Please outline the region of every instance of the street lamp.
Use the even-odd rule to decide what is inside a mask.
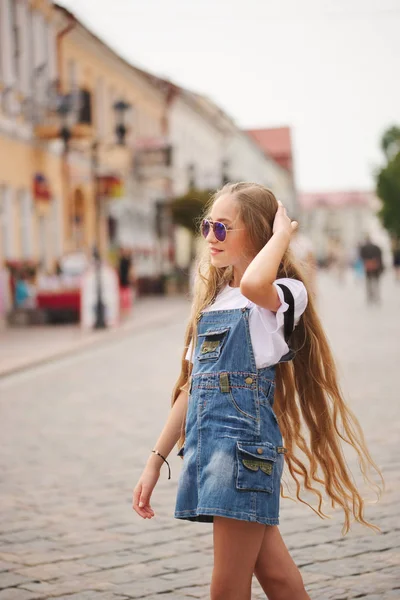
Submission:
[[[113,107],[115,114],[116,120],[116,124],[115,131],[118,145],[125,145],[125,141],[127,130],[125,123],[126,116],[131,109],[131,105],[123,100],[120,100],[114,103]]]
[[[58,97],[56,111],[60,119],[60,127],[58,135],[63,141],[62,166],[62,176],[64,192],[64,196],[69,204],[70,198],[68,159],[69,143],[73,133],[71,132],[73,115],[71,95],[66,94]]]
[[[230,163],[228,159],[223,159],[221,165],[221,185],[223,186],[229,183],[229,179],[228,172]]]
[[[106,329],[105,308],[103,297],[101,270],[101,254],[100,250],[101,244],[101,196],[99,191],[98,178],[99,152],[99,143],[97,139],[93,139],[91,145],[91,168],[96,210],[96,243],[93,250],[93,254],[96,266],[96,293],[95,316],[94,329]],[[71,94],[67,94],[60,97],[57,109],[61,123],[61,127],[59,131],[59,136],[63,140],[64,148],[63,152],[65,167],[67,169],[66,163],[69,147],[69,143],[73,134],[72,128],[76,111]],[[117,140],[117,145],[124,146],[126,137],[127,129],[125,122],[127,112],[131,107],[130,103],[120,100],[114,103],[113,107],[116,117],[115,133]]]
[[[97,223],[96,232],[97,242],[94,251],[94,256],[96,264],[96,293],[95,318],[94,329],[102,329],[106,328],[105,313],[105,306],[103,300],[101,270],[101,254],[100,250],[101,242],[101,197],[99,193],[97,172],[99,163],[98,154],[99,145],[96,139],[92,144],[92,169],[96,206]],[[125,115],[132,105],[122,100],[118,100],[113,106],[116,117],[115,132],[117,140],[117,145],[124,146],[126,138],[127,128],[125,124]]]
[[[71,119],[72,107],[70,97],[69,95],[64,95],[61,99],[57,109],[59,115],[61,120],[61,127],[59,133],[64,145],[64,153],[67,153],[70,139],[72,135],[71,130]]]

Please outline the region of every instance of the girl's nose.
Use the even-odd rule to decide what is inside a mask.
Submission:
[[[212,226],[211,225],[208,233],[206,237],[206,240],[210,242],[218,242],[217,238],[215,236],[214,231]]]

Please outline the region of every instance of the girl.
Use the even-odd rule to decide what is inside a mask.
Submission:
[[[322,515],[322,494],[316,485],[321,484],[334,506],[339,505],[344,511],[344,532],[348,531],[351,518],[373,528],[364,518],[364,503],[348,469],[340,445],[342,439],[356,450],[364,476],[370,466],[378,471],[369,454],[358,422],[344,402],[340,392],[333,358],[302,274],[293,261],[289,248],[290,239],[298,224],[290,219],[271,191],[258,184],[239,183],[225,185],[213,198],[202,223],[202,233],[207,242],[200,260],[180,376],[174,389],[169,417],[134,491],[133,508],[142,518],[152,518],[155,514],[149,502],[162,466],[176,442],[184,461],[178,487],[175,518],[213,523],[214,545],[214,566],[211,585],[211,600],[250,600],[253,572],[270,600],[308,600],[300,574],[289,554],[279,532],[279,500],[284,462],[296,485],[296,495],[300,501],[301,486],[318,497],[317,514]],[[291,339],[292,351],[287,344],[288,330],[296,327]]]

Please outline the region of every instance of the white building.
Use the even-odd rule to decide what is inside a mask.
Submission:
[[[215,190],[221,187],[225,181],[246,181],[258,183],[270,188],[290,211],[295,205],[294,189],[291,175],[271,157],[266,154],[262,149],[246,132],[241,130],[227,114],[213,102],[206,97],[170,84],[173,91],[169,107],[169,137],[173,150],[173,196],[183,196],[191,188]],[[187,267],[190,261],[191,235],[185,228],[176,227],[176,238],[177,264],[182,267]]]
[[[295,200],[294,191],[291,178],[286,170],[273,160],[273,158],[265,154],[261,149],[249,136],[246,132],[236,128],[229,142],[228,149],[229,175],[232,181],[250,181],[261,184],[271,189],[275,195],[285,206],[289,213],[293,213],[295,205]]]
[[[199,95],[170,84],[171,91],[168,115],[168,129],[172,150],[172,194],[174,198],[184,195],[192,188],[203,190],[215,190],[222,185],[227,156],[226,152],[227,140],[235,128],[233,122],[217,107]],[[185,227],[175,226],[175,238],[176,260],[178,267],[185,268],[190,264],[192,247],[192,235]]]
[[[234,130],[233,124],[224,114],[219,118],[214,118],[207,104],[201,96],[180,88],[175,88],[175,94],[169,109],[169,137],[173,150],[173,196],[183,196],[191,186],[200,189],[216,189],[221,185],[222,179],[223,161],[226,157],[225,150],[226,141],[230,131]]]
[[[382,249],[385,263],[390,264],[390,242],[388,234],[381,224],[376,214],[381,203],[372,192],[353,191],[349,192],[303,193],[298,195],[301,208],[301,217],[302,229],[309,237],[313,244],[316,257],[319,262],[324,263],[328,258],[333,249],[340,248],[341,252],[346,263],[350,263],[355,257],[358,245],[364,241],[367,234],[371,237],[372,241],[379,245]]]

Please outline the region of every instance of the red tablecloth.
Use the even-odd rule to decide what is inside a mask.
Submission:
[[[80,314],[80,307],[81,295],[79,289],[72,289],[74,290],[54,291],[45,292],[47,291],[39,292],[36,296],[37,306],[42,309],[53,310],[77,310]],[[120,288],[120,310],[123,312],[129,312],[132,306],[133,297],[132,288]]]
[[[38,307],[42,309],[67,310],[75,310],[80,312],[80,289],[70,289],[72,290],[52,291],[47,292],[43,291],[37,293],[36,298]]]

